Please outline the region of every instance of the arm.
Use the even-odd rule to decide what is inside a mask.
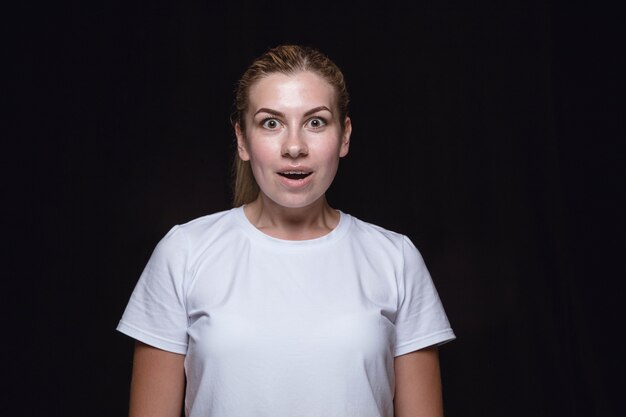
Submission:
[[[181,413],[185,383],[184,364],[184,355],[168,352],[137,342],[135,346],[130,397],[130,417],[180,417]]]
[[[396,383],[394,401],[395,417],[443,417],[443,410],[438,352],[436,346],[420,350],[396,357],[394,364]]]

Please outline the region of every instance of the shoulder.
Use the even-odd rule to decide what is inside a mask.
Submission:
[[[237,208],[211,214],[194,219],[185,223],[174,225],[162,239],[157,247],[176,248],[187,251],[196,249],[200,246],[210,245],[216,241],[221,240],[228,232],[233,230],[237,222]]]
[[[231,228],[236,222],[237,213],[240,208],[231,209],[214,213],[197,218],[185,223],[174,226],[173,230],[176,229],[187,235],[191,238],[204,237],[207,235],[223,229]]]
[[[351,243],[365,246],[371,251],[377,251],[388,256],[391,256],[399,260],[405,257],[407,254],[412,255],[417,251],[415,247],[407,236],[401,233],[387,229],[378,225],[361,220],[351,215]]]
[[[239,207],[222,211],[197,218],[186,223],[176,225],[172,230],[178,230],[185,235],[193,243],[199,240],[204,242],[208,239],[219,236],[228,231],[233,230],[239,222],[239,212],[242,208]]]
[[[357,218],[351,215],[352,223],[351,231],[355,237],[371,242],[376,242],[382,245],[390,245],[401,248],[404,241],[409,239],[405,235],[368,222]]]

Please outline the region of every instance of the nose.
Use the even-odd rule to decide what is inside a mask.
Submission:
[[[294,130],[290,130],[287,134],[286,139],[283,145],[282,155],[286,157],[297,158],[308,154],[308,149],[304,140],[301,135],[301,132]]]

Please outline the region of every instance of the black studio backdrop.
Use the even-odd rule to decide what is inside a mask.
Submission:
[[[342,3],[296,5],[292,2],[122,2],[25,5],[9,23],[8,93],[10,108],[6,150],[3,155],[7,286],[2,298],[8,385],[0,414],[15,416],[109,416],[126,414],[133,342],[114,330],[137,279],[154,246],[172,225],[230,207],[229,175],[234,143],[229,121],[234,83],[251,60],[270,46],[290,42],[319,47],[343,68],[351,92],[352,146],[328,195],[331,204],[364,220],[407,234],[423,252],[458,339],[440,349],[447,416],[619,416],[625,412],[618,394],[624,370],[621,333],[624,230],[624,160],[619,145],[625,136],[623,25],[616,10],[595,4],[530,1]]]

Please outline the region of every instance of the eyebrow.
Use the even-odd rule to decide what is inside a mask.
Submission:
[[[255,112],[254,117],[258,114],[263,112],[266,113],[279,117],[285,117],[284,113],[272,109],[266,108],[262,108]],[[324,106],[319,106],[312,109],[311,109],[304,113],[304,117],[305,117],[320,111],[325,110],[331,113],[332,115],[332,112],[328,107]]]

